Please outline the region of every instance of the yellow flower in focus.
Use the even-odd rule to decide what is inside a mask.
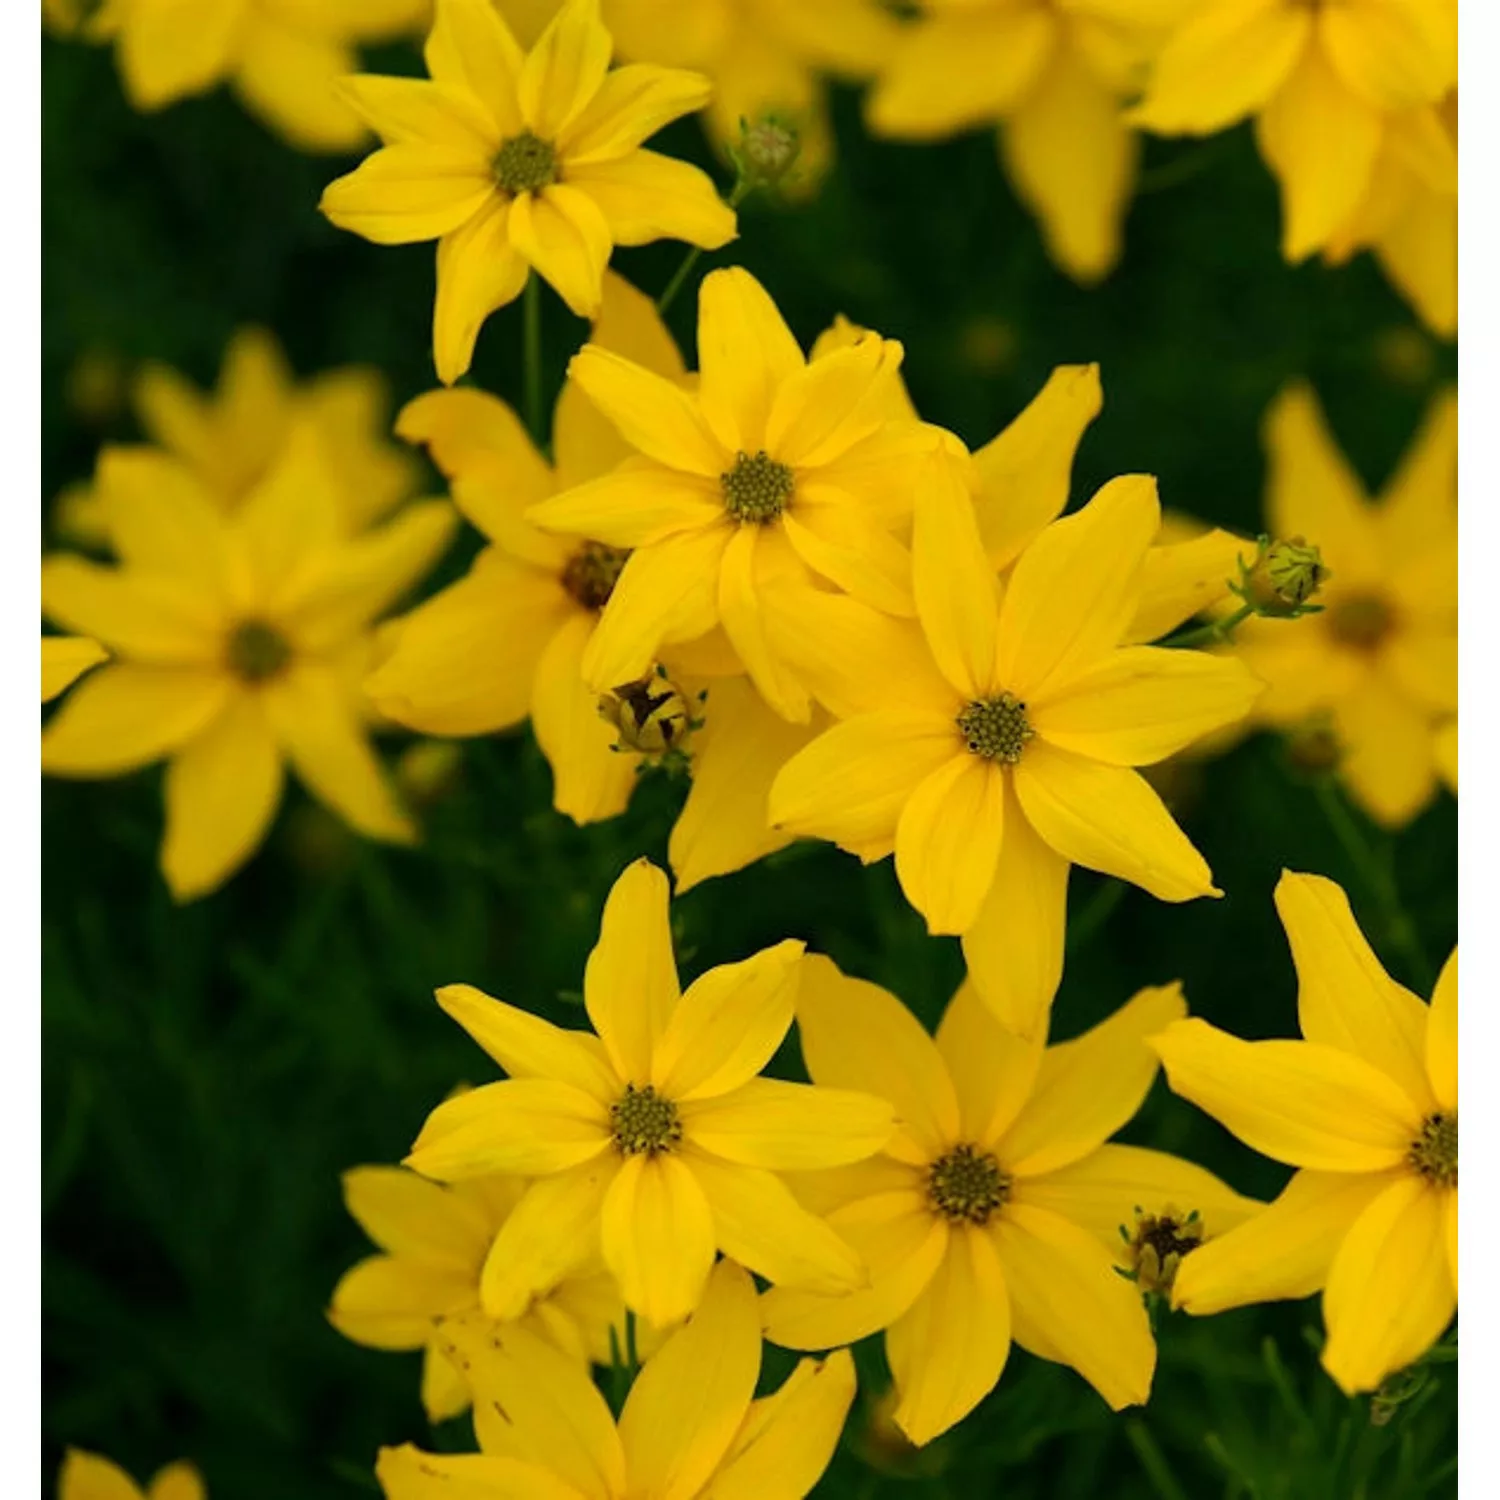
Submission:
[[[479,1274],[496,1235],[526,1188],[524,1180],[512,1177],[481,1178],[444,1188],[401,1168],[368,1166],[343,1174],[345,1206],[383,1252],[352,1266],[335,1288],[327,1316],[336,1329],[351,1340],[377,1349],[423,1350],[422,1399],[429,1421],[438,1422],[460,1413],[469,1403],[469,1387],[440,1347],[439,1320],[479,1312]],[[611,1277],[601,1263],[580,1269],[528,1308],[522,1320],[533,1332],[583,1364],[610,1362],[609,1328],[623,1329],[624,1308]]]
[[[491,1331],[466,1319],[443,1327],[453,1361],[463,1368],[474,1393],[475,1428],[481,1454],[435,1455],[408,1446],[381,1450],[376,1472],[388,1500],[447,1500],[460,1494],[545,1500],[624,1500],[628,1497],[669,1496],[676,1500],[801,1500],[816,1485],[833,1454],[857,1385],[849,1352],[800,1362],[776,1392],[753,1400],[761,1363],[761,1336],[753,1282],[743,1269],[726,1260],[714,1269],[701,1304],[685,1326],[671,1335],[637,1375],[617,1424],[599,1391],[580,1368],[522,1327]]]
[[[973,982],[1004,1024],[1028,1037],[1041,1031],[1062,970],[1068,869],[1074,863],[1125,879],[1170,902],[1217,894],[1207,865],[1138,771],[1246,713],[1261,686],[1241,665],[1202,653],[1123,644],[1141,605],[1144,563],[1161,523],[1154,481],[1138,474],[1112,480],[1078,513],[1050,523],[1023,551],[1002,586],[991,564],[960,468],[938,455],[916,496],[913,557],[917,612],[930,656],[902,670],[873,659],[863,666],[885,691],[884,707],[841,722],[789,761],[772,786],[772,823],[838,843],[868,861],[893,852],[902,889],[935,933],[960,934]]]
[[[881,612],[911,614],[910,554],[894,533],[910,512],[909,486],[924,456],[942,440],[938,431],[913,420],[898,374],[902,346],[869,333],[808,361],[768,294],[748,272],[737,268],[714,271],[701,284],[698,327],[699,383],[693,392],[605,349],[587,344],[570,365],[570,376],[639,454],[607,475],[531,507],[527,519],[548,529],[584,536],[631,552],[582,660],[583,676],[597,692],[644,676],[667,641],[691,642],[721,627],[766,702],[787,719],[806,723],[812,711],[809,684],[788,657],[783,637],[804,631],[795,614],[797,595],[830,586]]]
[[[1342,751],[1337,772],[1348,791],[1372,818],[1390,828],[1406,824],[1431,800],[1437,788],[1432,749],[1433,727],[1457,710],[1457,404],[1451,392],[1436,401],[1420,434],[1378,501],[1373,504],[1330,435],[1313,392],[1300,383],[1283,392],[1267,414],[1266,435],[1269,463],[1267,526],[1276,536],[1302,535],[1317,545],[1329,573],[1316,598],[1323,612],[1294,620],[1249,620],[1236,632],[1234,652],[1269,686],[1255,713],[1262,723],[1290,729],[1325,714]]]
[[[162,871],[178,900],[202,895],[222,882],[259,847],[280,800],[287,761],[313,794],[357,830],[373,838],[404,842],[415,836],[370,747],[359,688],[373,645],[371,623],[421,577],[447,544],[456,518],[445,501],[419,502],[375,531],[350,528],[342,490],[313,428],[296,430],[269,473],[231,516],[180,460],[153,448],[108,448],[100,457],[95,488],[120,566],[107,566],[56,552],[42,563],[42,611],[61,627],[93,635],[116,658],[81,683],[47,725],[41,742],[44,773],[81,778],[113,777],[166,758],[166,831],[161,855]]]
[[[1322,1363],[1346,1394],[1369,1390],[1422,1355],[1446,1329],[1457,1306],[1458,1132],[1457,1099],[1457,949],[1440,974],[1430,1006],[1389,978],[1363,937],[1340,887],[1323,877],[1284,872],[1275,897],[1298,973],[1301,1041],[1244,1042],[1199,1020],[1178,1022],[1153,1039],[1174,1090],[1200,1106],[1257,1151],[1299,1169],[1267,1211],[1188,1257],[1178,1273],[1172,1301],[1192,1314],[1207,1314],[1255,1302],[1303,1298],[1321,1289],[1327,1334]]]
[[[1147,1400],[1156,1353],[1140,1290],[1117,1272],[1124,1264],[1120,1234],[1138,1207],[1196,1210],[1210,1238],[1259,1209],[1200,1168],[1161,1152],[1106,1143],[1138,1110],[1158,1070],[1145,1038],[1186,1012],[1179,985],[1143,990],[1110,1018],[1073,1041],[1046,1048],[1045,1027],[1028,1041],[1002,1030],[969,983],[957,991],[933,1039],[894,996],[874,984],[845,977],[827,958],[807,958],[796,1010],[809,1072],[819,1083],[864,1090],[889,1100],[902,1126],[879,1157],[832,1172],[793,1174],[793,1188],[866,1258],[871,1285],[839,1299],[777,1286],[761,1298],[768,1338],[801,1351],[831,1348],[883,1330],[898,1401],[894,1419],[913,1444],[927,1443],[967,1415],[999,1380],[1013,1339],[1037,1356],[1073,1366],[1115,1409]]]
[[[109,653],[96,641],[83,637],[54,637],[41,638],[41,700],[44,705],[56,698],[93,667],[108,659]]]
[[[144,1491],[115,1462],[71,1447],[66,1454],[58,1482],[57,1500],[207,1500],[207,1492],[199,1472],[187,1462],[175,1463],[159,1471]]]
[[[1438,104],[1457,83],[1457,0],[1342,0],[1336,4],[1310,4],[1305,0],[1208,0],[1178,8],[1177,23],[1156,57],[1146,96],[1129,117],[1134,125],[1162,134],[1209,135],[1254,115],[1260,152],[1280,182],[1283,212],[1283,252],[1293,262],[1335,243],[1372,188],[1383,149],[1414,146],[1419,155],[1452,155],[1436,117],[1424,117],[1422,107]]]
[[[588,1015],[599,1035],[562,1029],[461,984],[438,991],[439,1002],[511,1076],[444,1103],[430,1114],[406,1163],[441,1182],[505,1172],[536,1179],[500,1230],[483,1270],[480,1295],[487,1315],[509,1320],[598,1252],[617,1279],[627,1306],[661,1328],[697,1306],[718,1249],[771,1280],[847,1291],[861,1279],[858,1259],[824,1223],[798,1205],[775,1172],[859,1161],[882,1147],[894,1128],[888,1105],[865,1095],[758,1077],[791,1025],[804,945],[789,940],[744,961],[711,969],[680,994],[672,950],[665,875],[643,859],[628,867],[611,890],[583,984]]]
[[[114,43],[122,84],[133,107],[147,113],[228,82],[246,108],[295,147],[312,152],[346,152],[359,146],[366,137],[361,119],[334,93],[336,80],[358,67],[357,46],[389,41],[418,30],[430,8],[430,0],[104,0],[80,28],[91,39]]]
[[[346,79],[343,94],[382,139],[385,147],[324,191],[321,209],[337,225],[383,245],[439,240],[433,352],[439,379],[450,385],[469,368],[480,327],[491,312],[516,298],[532,270],[552,285],[576,315],[592,318],[600,312],[604,272],[614,247],[674,238],[711,250],[734,238],[736,219],[700,169],[641,147],[642,140],[709,99],[710,82],[698,74],[637,64],[609,71],[612,41],[599,19],[597,0],[568,0],[529,53],[522,50],[490,0],[439,0],[425,55],[431,81],[371,76]]]

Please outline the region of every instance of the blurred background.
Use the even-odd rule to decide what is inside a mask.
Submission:
[[[48,781],[43,794],[45,1470],[51,1476],[66,1444],[111,1454],[140,1476],[181,1455],[201,1465],[214,1500],[374,1495],[374,1450],[385,1442],[467,1447],[463,1422],[429,1435],[417,1401],[418,1359],[346,1344],[322,1316],[337,1276],[368,1248],[340,1202],[339,1173],[354,1163],[399,1161],[427,1112],[457,1081],[487,1082],[493,1067],[431,1000],[434,986],[460,980],[575,1025],[582,973],[606,890],[640,852],[661,861],[683,784],[652,775],[623,819],[581,830],[551,810],[547,765],[525,732],[471,742],[424,807],[427,841],[407,852],[362,843],[294,790],[263,853],[223,891],[183,909],[172,905],[154,864],[161,823],[160,771],[95,784]],[[1362,255],[1342,270],[1282,263],[1275,189],[1245,127],[1207,142],[1150,140],[1121,267],[1096,290],[1081,290],[1053,268],[998,169],[992,131],[923,147],[870,141],[850,91],[833,96],[838,165],[808,204],[748,204],[739,242],[702,264],[743,263],[766,283],[805,344],[839,312],[905,342],[908,385],[923,415],[979,445],[1018,413],[1057,363],[1100,362],[1106,407],[1082,441],[1073,504],[1118,472],[1156,473],[1165,506],[1254,535],[1262,512],[1261,412],[1290,376],[1310,377],[1343,447],[1372,489],[1384,481],[1455,365]],[[125,104],[107,51],[43,40],[43,501],[53,542],[57,494],[90,474],[100,443],[136,438],[127,392],[138,363],[158,359],[211,386],[229,335],[247,322],[273,328],[300,374],[362,362],[386,371],[396,403],[431,388],[432,247],[381,249],[332,229],[315,210],[320,190],[353,159],[298,156],[221,93],[144,118]],[[916,1455],[891,1438],[875,1399],[885,1380],[878,1338],[859,1349],[863,1391],[821,1495],[944,1497],[1317,1500],[1454,1494],[1455,1382],[1448,1366],[1382,1427],[1319,1371],[1316,1302],[1161,1323],[1161,1366],[1149,1408],[1114,1416],[1076,1374],[1015,1351],[1000,1387],[958,1430]],[[1076,870],[1054,1037],[1075,1035],[1146,984],[1182,978],[1193,1011],[1246,1036],[1295,1035],[1295,980],[1270,893],[1283,865],[1339,879],[1391,973],[1427,994],[1391,943],[1386,915],[1277,741],[1259,736],[1216,762],[1168,767],[1167,795],[1227,897],[1175,907]],[[683,977],[791,935],[897,991],[931,1026],[962,975],[956,941],[928,939],[886,864],[867,869],[830,847],[799,845],[750,870],[695,888],[674,908]],[[1435,968],[1456,938],[1456,806],[1446,794],[1396,840],[1366,827]],[[1182,1152],[1268,1198],[1286,1177],[1160,1085],[1123,1138]],[[520,390],[518,303],[485,326],[471,379],[514,401]],[[587,331],[548,291],[544,327],[550,391]],[[682,253],[671,244],[617,253],[615,267],[652,295],[664,288]],[[726,175],[689,119],[653,143]],[[416,52],[400,46],[371,56],[376,71],[418,72]],[[694,299],[683,296],[670,321],[690,352]],[[439,579],[461,572],[473,544],[458,545]]]

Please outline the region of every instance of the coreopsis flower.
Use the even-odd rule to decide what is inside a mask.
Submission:
[[[813,695],[776,638],[800,627],[785,615],[786,602],[820,581],[880,611],[911,614],[910,556],[893,532],[909,510],[909,484],[924,454],[941,441],[938,432],[910,418],[898,377],[902,346],[872,333],[808,361],[766,291],[747,271],[735,268],[712,272],[701,284],[698,327],[699,385],[693,392],[605,349],[588,344],[571,362],[570,376],[640,455],[611,473],[530,507],[526,516],[541,527],[591,538],[631,552],[582,660],[583,675],[596,692],[645,675],[667,640],[697,640],[721,626],[763,698],[788,720],[807,722]]]
[[[98,642],[86,637],[71,637],[56,636],[41,638],[41,700],[44,704],[56,698],[93,667],[108,659],[109,654]]]
[[[181,0],[103,0],[80,29],[90,39],[114,43],[121,81],[133,107],[147,113],[227,82],[247,109],[298,149],[313,152],[344,152],[360,146],[366,135],[358,115],[336,96],[335,81],[356,69],[359,45],[390,41],[415,31],[425,20],[431,0],[318,0],[313,5],[295,0],[192,0],[189,17]]]
[[[272,469],[231,516],[180,460],[152,448],[111,448],[101,454],[95,486],[119,564],[110,567],[65,552],[42,561],[42,609],[56,624],[95,637],[114,657],[78,685],[42,733],[42,767],[49,774],[82,778],[113,777],[166,758],[166,828],[160,863],[173,894],[182,901],[212,890],[256,851],[277,809],[287,763],[313,794],[354,828],[372,838],[404,842],[415,836],[369,744],[359,685],[373,647],[372,622],[422,575],[449,542],[455,518],[445,501],[419,502],[376,530],[351,529],[340,485],[314,430],[303,425],[291,436]]]
[[[1172,1302],[1192,1313],[1207,1314],[1250,1303],[1306,1297],[1321,1289],[1327,1334],[1322,1364],[1347,1394],[1374,1389],[1388,1375],[1416,1361],[1445,1330],[1457,1306],[1458,1125],[1457,1102],[1457,949],[1438,978],[1430,1006],[1389,978],[1360,932],[1341,888],[1323,877],[1284,872],[1275,897],[1298,974],[1301,1041],[1245,1042],[1200,1020],[1177,1022],[1152,1039],[1174,1091],[1198,1104],[1253,1148],[1298,1170],[1267,1211],[1190,1255],[1177,1273]]]
[[[1139,474],[1111,480],[1080,512],[1050,524],[1025,549],[1000,587],[959,467],[939,454],[918,492],[912,540],[918,620],[930,654],[905,666],[871,659],[863,668],[883,686],[884,706],[836,725],[789,761],[771,787],[770,814],[776,825],[833,840],[868,861],[893,852],[902,888],[934,933],[960,934],[973,982],[1004,1024],[1030,1036],[1041,1028],[1061,974],[1068,870],[1073,862],[1133,882],[1168,902],[1217,894],[1207,865],[1136,768],[1164,759],[1197,738],[1243,716],[1261,689],[1250,672],[1204,653],[1122,644],[1142,601],[1143,564],[1161,523],[1154,481]]]
[[[440,1347],[440,1320],[480,1312],[480,1273],[500,1228],[526,1188],[524,1180],[500,1175],[442,1187],[401,1168],[366,1166],[343,1174],[344,1203],[383,1253],[366,1258],[347,1271],[333,1291],[328,1316],[335,1329],[353,1341],[378,1349],[423,1350],[422,1400],[429,1419],[435,1423],[460,1413],[469,1403],[468,1385]],[[601,1264],[580,1269],[531,1305],[520,1319],[530,1330],[582,1363],[610,1361],[609,1328],[623,1328],[624,1309],[612,1279]]]
[[[557,1027],[462,984],[438,991],[439,1002],[511,1076],[441,1104],[429,1117],[406,1163],[441,1182],[505,1171],[536,1179],[499,1231],[481,1280],[483,1307],[492,1318],[511,1318],[597,1251],[619,1282],[626,1305],[659,1327],[683,1317],[699,1302],[718,1248],[769,1279],[845,1290],[859,1283],[859,1260],[822,1221],[798,1205],[775,1172],[861,1160],[882,1147],[894,1128],[888,1104],[870,1096],[759,1077],[790,1026],[804,945],[789,940],[739,963],[712,968],[680,994],[671,942],[666,878],[642,859],[622,873],[605,904],[599,940],[584,971],[585,1004],[598,1036]]]
[[[101,1456],[70,1448],[67,1452],[59,1475],[57,1500],[206,1500],[207,1492],[201,1477],[195,1467],[185,1462],[174,1463],[159,1471],[144,1490],[137,1485],[124,1470],[112,1461]]]
[[[343,96],[380,136],[385,147],[324,191],[321,209],[337,225],[383,245],[439,240],[433,352],[439,379],[450,385],[468,369],[480,327],[491,312],[515,299],[532,271],[550,283],[579,317],[597,316],[603,295],[603,278],[613,247],[673,238],[713,250],[734,238],[736,219],[703,171],[640,145],[664,125],[706,103],[712,86],[699,74],[638,64],[610,71],[611,37],[598,18],[598,0],[567,0],[534,46],[524,54],[491,0],[439,0],[425,55],[431,81],[361,75],[344,82]]]
[[[410,1446],[382,1449],[375,1470],[388,1500],[448,1500],[457,1494],[547,1500],[623,1500],[658,1495],[678,1500],[800,1500],[817,1484],[832,1455],[857,1386],[849,1351],[801,1361],[776,1392],[754,1400],[762,1353],[754,1285],[744,1270],[727,1260],[716,1266],[697,1311],[644,1363],[616,1423],[602,1395],[581,1368],[524,1328],[489,1329],[463,1318],[444,1325],[443,1337],[473,1391],[478,1454],[428,1454]]]
[[[1047,1048],[1044,1028],[1027,1041],[999,1026],[970,983],[957,991],[933,1039],[894,995],[873,984],[844,976],[827,958],[809,957],[796,1007],[808,1072],[821,1083],[869,1091],[890,1101],[901,1127],[878,1158],[846,1169],[793,1175],[793,1188],[861,1252],[870,1269],[870,1285],[839,1298],[778,1286],[762,1296],[763,1321],[771,1341],[800,1351],[835,1347],[883,1330],[898,1401],[893,1418],[912,1443],[925,1444],[963,1418],[999,1380],[1013,1340],[1040,1357],[1073,1366],[1115,1409],[1147,1400],[1156,1350],[1139,1288],[1119,1273],[1126,1264],[1120,1232],[1140,1206],[1161,1213],[1169,1202],[1197,1215],[1207,1238],[1220,1234],[1259,1208],[1198,1167],[1161,1152],[1106,1143],[1137,1111],[1158,1070],[1145,1038],[1187,1012],[1179,985],[1146,989],[1083,1037]]]
[[[920,0],[910,25],[890,49],[866,104],[865,117],[873,134],[907,140],[933,140],[981,126],[997,126],[1000,160],[1017,195],[1039,219],[1049,255],[1074,279],[1090,284],[1108,274],[1120,256],[1124,215],[1138,174],[1139,142],[1122,117],[1162,26],[1161,4],[1130,0],[1066,0],[1053,4],[1014,0]]]
[[[1323,610],[1296,620],[1254,619],[1239,627],[1234,651],[1269,688],[1254,710],[1258,721],[1289,730],[1323,718],[1341,748],[1337,774],[1354,799],[1378,822],[1395,828],[1411,820],[1437,792],[1431,740],[1435,725],[1457,709],[1457,410],[1451,393],[1436,402],[1417,440],[1375,503],[1336,446],[1311,389],[1298,383],[1282,393],[1268,413],[1264,430],[1269,458],[1267,522],[1279,536],[1302,535],[1316,544],[1327,573],[1316,597]]]
[[[1259,150],[1281,185],[1284,255],[1294,262],[1335,243],[1370,191],[1384,145],[1443,156],[1446,146],[1435,118],[1422,119],[1422,107],[1438,104],[1457,82],[1457,0],[1344,0],[1340,4],[1309,5],[1303,0],[1206,0],[1177,10],[1172,31],[1156,56],[1145,98],[1129,117],[1134,124],[1161,134],[1209,135],[1254,115]]]

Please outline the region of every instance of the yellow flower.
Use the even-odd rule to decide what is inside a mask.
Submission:
[[[300,150],[341,153],[359,147],[366,134],[358,116],[334,93],[335,80],[356,68],[358,44],[389,41],[418,29],[429,8],[429,0],[105,0],[84,26],[84,35],[116,44],[117,63],[127,96],[138,111],[149,112],[228,82],[248,109]]]
[[[872,132],[900,139],[933,140],[983,125],[998,124],[1000,159],[1019,198],[1040,219],[1049,254],[1074,279],[1090,284],[1110,272],[1120,255],[1124,214],[1136,179],[1140,143],[1123,118],[1123,103],[1136,89],[1141,69],[1164,19],[1162,0],[922,0],[916,21],[891,49],[865,110]]]
[[[409,1446],[381,1450],[376,1471],[388,1500],[446,1500],[460,1494],[547,1500],[801,1500],[817,1484],[833,1453],[856,1387],[854,1365],[846,1349],[821,1360],[802,1360],[775,1393],[753,1400],[761,1362],[761,1339],[753,1282],[742,1269],[727,1260],[715,1268],[698,1311],[646,1363],[637,1376],[617,1425],[600,1393],[580,1368],[524,1329],[508,1327],[493,1332],[461,1319],[444,1326],[454,1360],[463,1367],[475,1394],[475,1429],[482,1454],[432,1455]]]
[[[693,392],[605,349],[588,344],[573,360],[569,375],[640,454],[612,473],[534,506],[526,514],[538,526],[593,538],[631,553],[582,661],[583,676],[597,692],[645,675],[666,641],[692,641],[721,627],[765,700],[787,719],[806,723],[812,710],[809,684],[788,658],[784,637],[806,635],[794,609],[816,578],[880,611],[911,614],[910,555],[893,531],[909,512],[909,485],[922,455],[940,441],[938,431],[912,420],[898,376],[902,346],[870,333],[808,361],[765,290],[748,272],[735,268],[713,272],[701,284],[698,329],[699,385]]]
[[[207,1493],[201,1477],[193,1465],[183,1462],[175,1463],[159,1471],[144,1491],[115,1463],[100,1456],[69,1448],[66,1453],[58,1484],[58,1500],[206,1500]]]
[[[1418,150],[1444,152],[1436,119],[1423,123],[1412,113],[1440,101],[1457,82],[1457,0],[1344,0],[1337,4],[1310,5],[1304,0],[1209,0],[1178,10],[1180,18],[1156,58],[1146,97],[1130,117],[1133,123],[1161,134],[1209,134],[1254,115],[1260,152],[1280,182],[1283,208],[1283,251],[1294,262],[1333,243],[1369,193],[1383,147],[1396,134],[1418,126]]]
[[[1311,390],[1298,383],[1282,393],[1266,417],[1269,464],[1267,527],[1278,536],[1301,534],[1317,545],[1329,573],[1316,598],[1323,612],[1292,621],[1249,620],[1235,636],[1235,652],[1269,686],[1255,713],[1262,722],[1288,728],[1325,714],[1342,749],[1338,773],[1354,799],[1377,821],[1393,828],[1407,823],[1433,798],[1437,784],[1431,744],[1434,725],[1457,709],[1457,406],[1451,392],[1436,401],[1416,441],[1376,504],[1368,501],[1362,484],[1338,450]]]
[[[480,1271],[498,1232],[527,1186],[521,1178],[498,1176],[442,1187],[401,1168],[368,1166],[343,1174],[344,1200],[350,1212],[384,1253],[366,1258],[350,1269],[335,1287],[328,1315],[335,1329],[355,1342],[385,1350],[423,1350],[422,1400],[429,1419],[435,1423],[460,1413],[470,1402],[467,1384],[439,1346],[438,1320],[479,1311]],[[600,1263],[579,1269],[527,1309],[522,1320],[533,1332],[582,1363],[610,1363],[609,1327],[623,1327],[624,1308],[611,1278]]]
[[[1275,897],[1298,973],[1301,1041],[1244,1042],[1199,1020],[1178,1022],[1153,1039],[1174,1090],[1203,1108],[1253,1148],[1298,1169],[1282,1194],[1263,1213],[1187,1258],[1177,1278],[1172,1300],[1191,1313],[1206,1314],[1254,1302],[1303,1298],[1321,1289],[1327,1334],[1322,1363],[1346,1393],[1368,1390],[1420,1357],[1445,1330],[1457,1304],[1457,953],[1444,965],[1429,1007],[1388,977],[1360,932],[1341,888],[1323,877],[1284,872]]]
[[[343,94],[386,144],[356,170],[327,187],[320,206],[333,223],[383,245],[439,240],[433,350],[439,379],[450,385],[468,369],[480,327],[491,312],[516,298],[532,270],[551,283],[575,314],[591,318],[600,311],[604,273],[614,245],[641,245],[666,236],[713,250],[734,238],[736,218],[700,169],[641,147],[641,142],[669,122],[707,102],[711,85],[698,74],[640,65],[609,71],[612,39],[599,21],[597,0],[568,0],[531,51],[524,54],[490,0],[439,0],[425,56],[431,81],[369,76],[347,79]]]
[[[1154,481],[1140,474],[1111,480],[1080,512],[1050,524],[1028,545],[1000,587],[959,469],[947,457],[936,457],[916,499],[913,557],[917,610],[930,657],[903,670],[872,660],[864,668],[882,681],[886,706],[841,722],[790,761],[774,782],[769,807],[774,824],[832,840],[869,861],[894,851],[901,887],[935,933],[960,933],[973,981],[1004,1024],[1028,1036],[1040,1030],[1061,974],[1068,870],[1073,862],[1131,881],[1169,902],[1216,894],[1208,867],[1135,767],[1153,764],[1246,712],[1261,687],[1245,669],[1203,653],[1122,644],[1141,605],[1143,564],[1161,523]]]
[[[388,441],[389,399],[385,376],[371,367],[349,367],[322,373],[299,385],[272,333],[254,327],[238,330],[226,348],[216,391],[207,396],[170,367],[148,363],[134,383],[133,404],[146,437],[192,471],[208,496],[225,512],[235,511],[281,456],[294,426],[302,421],[318,430],[351,525],[363,526],[383,517],[417,489],[419,469],[413,458]],[[91,543],[107,543],[102,508],[86,485],[60,504],[60,525],[68,536]]]
[[[793,1175],[794,1189],[865,1256],[872,1284],[840,1299],[777,1286],[761,1298],[768,1338],[802,1351],[834,1347],[882,1330],[898,1398],[895,1420],[913,1443],[926,1443],[963,1418],[998,1381],[1013,1339],[1034,1354],[1075,1367],[1115,1409],[1147,1400],[1156,1351],[1139,1290],[1116,1271],[1125,1264],[1120,1233],[1137,1208],[1197,1210],[1208,1237],[1221,1233],[1258,1209],[1202,1169],[1161,1152],[1104,1143],[1139,1109],[1159,1066],[1144,1039],[1186,1010],[1178,985],[1143,990],[1110,1018],[1075,1040],[1047,1048],[1044,1028],[1029,1042],[1001,1029],[969,983],[954,996],[933,1040],[893,995],[875,985],[846,977],[827,959],[807,958],[796,1010],[809,1072],[820,1083],[867,1090],[889,1100],[902,1126],[879,1158],[843,1170]]]
[[[791,1025],[803,944],[788,941],[744,961],[708,970],[680,996],[669,928],[667,883],[660,870],[640,859],[620,876],[605,905],[600,939],[585,968],[585,1002],[598,1036],[559,1028],[461,984],[438,991],[439,1003],[512,1075],[440,1105],[425,1123],[406,1164],[441,1181],[505,1171],[537,1179],[503,1225],[484,1268],[481,1293],[490,1317],[512,1318],[600,1248],[628,1306],[659,1327],[685,1316],[699,1302],[718,1248],[768,1278],[847,1290],[860,1280],[858,1259],[826,1225],[798,1205],[775,1172],[858,1161],[881,1148],[893,1129],[889,1106],[869,1096],[758,1077]]]
[[[93,667],[108,659],[109,654],[97,641],[84,637],[54,637],[42,637],[41,646],[41,700],[44,704],[56,698]]]
[[[96,637],[116,658],[79,685],[43,731],[42,766],[50,774],[87,778],[115,776],[166,758],[166,829],[161,858],[163,873],[178,900],[202,895],[222,882],[259,847],[280,800],[286,761],[316,796],[358,830],[374,838],[408,842],[414,828],[394,799],[368,742],[359,687],[372,646],[371,622],[419,578],[448,543],[455,518],[446,502],[419,502],[376,531],[355,531],[316,431],[303,425],[289,439],[272,470],[229,517],[182,462],[154,448],[111,448],[101,455],[95,487],[120,566],[104,566],[71,554],[52,554],[42,564],[42,611],[60,626]]]

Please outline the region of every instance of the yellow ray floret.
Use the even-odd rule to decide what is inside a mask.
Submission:
[[[90,669],[108,659],[109,653],[96,641],[83,637],[44,637],[41,642],[41,702],[47,703],[59,696]]]
[[[68,1449],[59,1475],[57,1500],[207,1500],[207,1492],[202,1479],[195,1467],[185,1462],[174,1463],[160,1470],[145,1489],[137,1485],[122,1468],[109,1459],[76,1449]]]

